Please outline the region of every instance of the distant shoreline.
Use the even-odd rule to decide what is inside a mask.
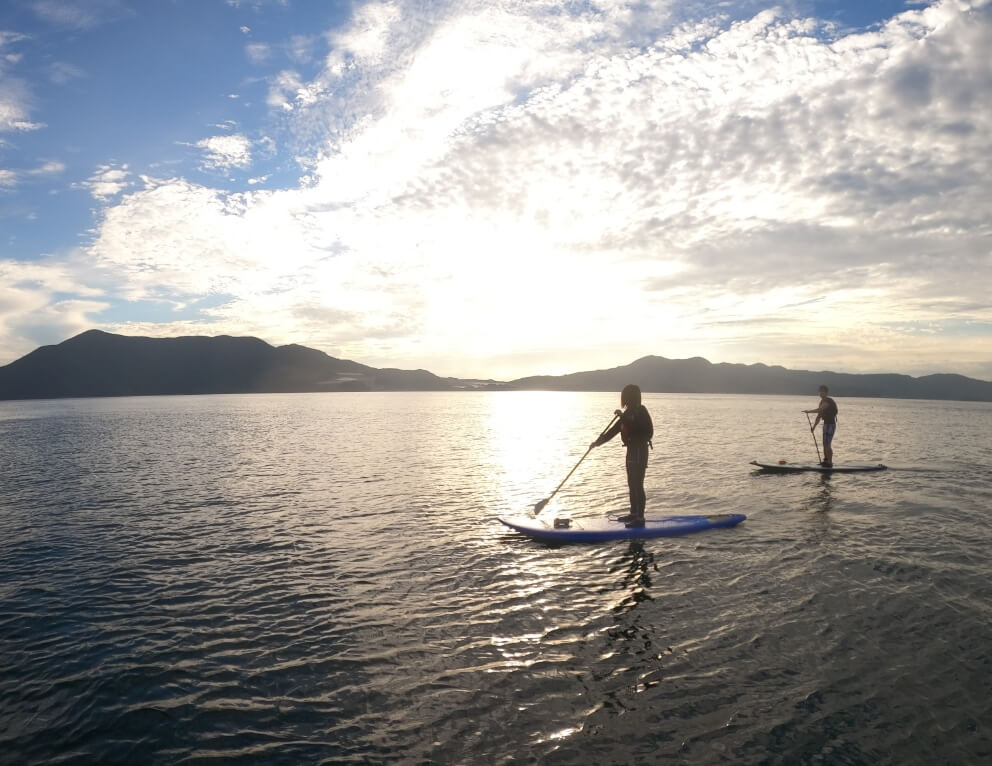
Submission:
[[[510,381],[441,377],[426,370],[378,369],[298,345],[275,347],[257,338],[231,336],[162,338],[131,337],[90,330],[56,345],[43,346],[0,369],[0,400],[17,400],[211,394],[428,391],[513,391],[614,392],[635,381],[645,393],[779,395],[814,396],[819,385],[826,384],[837,397],[956,401],[992,401],[992,383],[951,373],[917,377],[891,373],[862,374],[788,369],[779,366],[714,363],[699,357],[676,360],[649,355],[621,367],[551,376],[532,376]]]

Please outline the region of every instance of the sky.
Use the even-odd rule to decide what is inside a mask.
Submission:
[[[847,372],[950,373],[992,378],[992,0],[788,0],[784,2],[671,0],[407,0],[376,2],[259,0],[7,0],[0,4],[0,365],[89,329],[151,337],[247,335],[278,345],[296,343],[375,367],[424,368],[443,376],[502,380],[620,366],[647,355]]]

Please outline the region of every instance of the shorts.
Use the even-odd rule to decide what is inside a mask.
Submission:
[[[824,446],[830,445],[836,431],[836,423],[826,424],[823,425],[823,433],[822,438]]]

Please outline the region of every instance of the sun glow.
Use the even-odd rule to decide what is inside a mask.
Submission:
[[[584,418],[588,411],[587,401],[579,394],[565,394],[556,392],[524,391],[504,393],[487,398],[489,410],[486,416],[486,444],[489,450],[488,461],[492,467],[491,479],[493,492],[500,507],[512,513],[531,512],[537,502],[551,493],[567,472],[556,475],[564,463],[574,464],[572,458],[577,448],[562,435],[570,433],[576,421]]]

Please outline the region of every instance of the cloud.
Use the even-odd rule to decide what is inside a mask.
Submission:
[[[98,168],[96,172],[87,180],[76,185],[79,188],[86,188],[94,198],[104,202],[117,195],[133,185],[130,179],[131,175],[127,165],[116,167],[106,165]]]
[[[37,167],[29,169],[17,171],[0,168],[0,188],[4,188],[11,189],[21,184],[25,179],[36,178],[40,178],[57,175],[65,171],[65,165],[57,161],[48,161]]]
[[[132,11],[125,6],[118,0],[34,0],[29,5],[38,17],[47,22],[75,29],[89,29],[132,15]]]
[[[313,60],[318,39],[314,36],[310,35],[295,35],[291,37],[286,46],[286,55],[293,61],[299,63],[308,64]]]
[[[194,145],[204,151],[204,167],[211,169],[245,168],[250,166],[252,161],[251,150],[252,142],[245,136],[241,134],[234,134],[230,135],[208,137],[198,142]]]
[[[29,175],[38,176],[43,176],[56,175],[62,173],[66,168],[64,163],[57,161],[47,161],[38,167],[27,171]]]
[[[227,5],[237,8],[247,7],[257,9],[266,5],[288,6],[290,0],[226,0]]]
[[[73,80],[84,78],[86,75],[84,71],[73,64],[66,62],[54,62],[48,68],[48,75],[50,80],[56,84],[63,85]]]
[[[311,246],[300,231],[299,212],[293,209],[291,196],[259,192],[231,195],[181,180],[141,178],[145,187],[129,194],[125,202],[105,209],[99,235],[90,252],[97,262],[126,281],[129,300],[167,295],[198,295],[214,293],[251,294],[277,291],[314,257]]]
[[[272,53],[271,46],[264,43],[250,43],[245,45],[245,54],[250,61],[257,64],[265,62],[271,57]]]
[[[28,39],[27,35],[9,30],[0,30],[0,49],[12,44]],[[16,61],[19,57],[14,54],[4,54],[4,60],[8,60],[12,58]]]
[[[0,67],[0,95],[0,132],[13,132],[32,131],[44,128],[44,124],[31,121],[29,117],[34,105],[34,100],[26,84],[21,80],[6,75]]]
[[[45,127],[44,124],[30,121],[29,116],[35,105],[35,100],[25,81],[9,73],[21,60],[20,54],[4,51],[9,47],[28,39],[26,35],[13,32],[0,30],[0,65],[0,133],[11,132],[33,131]],[[0,138],[0,148],[4,145]]]
[[[73,27],[84,28],[98,24],[97,16],[82,6],[67,2],[60,2],[56,0],[36,0],[31,6],[35,13],[41,18],[47,21]]]
[[[291,70],[284,70],[270,80],[266,103],[271,107],[278,108],[287,112],[293,111],[296,107],[297,102],[304,103],[314,103],[321,92],[319,88],[305,85],[299,74]]]
[[[235,194],[177,179],[153,179],[104,210],[89,256],[115,278],[127,299],[227,295],[229,300],[203,313],[211,328],[239,328],[275,341],[294,340],[381,367],[430,364],[437,373],[489,377],[496,359],[505,374],[555,371],[513,368],[513,359],[586,359],[585,367],[623,363],[646,353],[708,355],[720,361],[768,361],[809,368],[810,338],[829,343],[836,368],[885,369],[907,347],[909,322],[950,320],[974,328],[992,322],[987,180],[992,172],[992,14],[987,3],[944,2],[905,12],[869,32],[843,33],[831,25],[769,9],[741,19],[685,17],[686,6],[611,3],[593,6],[459,2],[409,15],[402,4],[374,3],[358,8],[349,26],[328,33],[324,68],[314,77],[284,69],[270,80],[268,102],[281,116],[306,177],[297,188]],[[913,364],[977,365],[990,342],[965,336],[927,345]],[[248,167],[253,144],[242,134],[203,139],[207,165],[219,169]]]
[[[109,305],[100,299],[101,290],[86,283],[94,278],[91,267],[78,251],[59,261],[49,260],[25,263],[0,259],[0,359],[11,361],[33,350],[38,345],[56,343],[93,326],[92,315]]]

